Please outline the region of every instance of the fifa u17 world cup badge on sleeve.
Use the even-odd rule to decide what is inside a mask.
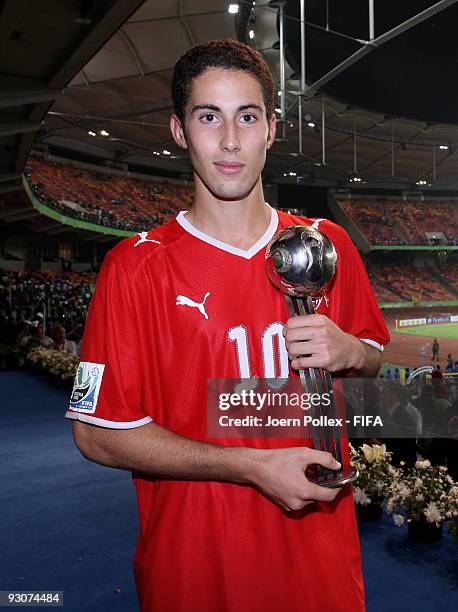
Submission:
[[[81,412],[90,414],[95,412],[104,369],[106,365],[88,362],[80,362],[77,371],[70,401],[70,409]]]

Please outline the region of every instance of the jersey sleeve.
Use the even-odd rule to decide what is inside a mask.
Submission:
[[[389,334],[376,300],[366,270],[358,252],[345,230],[339,228],[339,241],[336,245],[338,252],[338,257],[336,279],[338,285],[336,293],[338,301],[337,310],[338,314],[336,323],[346,332],[356,336],[362,341],[373,346],[381,351],[390,339]]]
[[[136,302],[135,293],[132,287],[132,273],[128,273],[119,257],[108,253],[101,269],[90,305],[82,343],[81,356],[66,417],[113,429],[128,429],[145,425],[153,420],[142,411],[142,365],[139,350],[139,329],[141,324],[138,314],[141,310]]]

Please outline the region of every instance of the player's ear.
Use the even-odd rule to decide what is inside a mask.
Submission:
[[[267,149],[269,149],[272,145],[275,139],[276,131],[276,117],[274,113],[273,113],[270,118],[269,123],[269,129],[267,143]]]
[[[176,143],[183,149],[187,149],[187,144],[184,129],[178,116],[175,113],[171,115],[170,122],[170,129],[173,137]]]

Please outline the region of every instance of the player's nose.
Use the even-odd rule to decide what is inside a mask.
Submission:
[[[240,141],[236,124],[232,121],[226,121],[223,128],[220,146],[222,150],[230,152],[236,152],[240,150]]]

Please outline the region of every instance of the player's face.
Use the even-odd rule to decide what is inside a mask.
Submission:
[[[174,132],[172,119],[172,131],[178,144],[188,149],[196,180],[217,199],[240,200],[248,196],[260,179],[260,175],[265,163],[266,151],[271,145],[275,136],[275,117],[267,120],[261,85],[253,76],[242,70],[211,69],[194,80],[186,109],[185,120],[185,136],[175,121],[175,128],[178,132]],[[180,143],[179,132],[184,136]]]

